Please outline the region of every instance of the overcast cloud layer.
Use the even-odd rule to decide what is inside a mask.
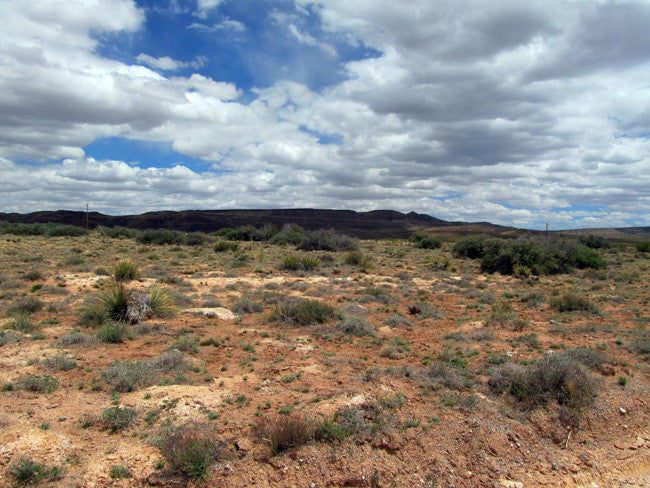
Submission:
[[[539,229],[548,221],[552,228],[650,225],[650,1],[457,1],[307,0],[263,2],[214,0],[155,2],[123,0],[0,0],[0,169],[1,211],[23,212],[50,209],[84,209],[87,201],[94,210],[120,215],[162,209],[299,207],[414,210],[450,220],[480,221]]]

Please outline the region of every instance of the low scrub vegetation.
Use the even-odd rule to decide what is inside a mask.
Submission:
[[[153,445],[157,447],[167,463],[168,468],[175,474],[197,481],[205,478],[211,465],[218,461],[228,457],[228,451],[224,443],[217,439],[212,426],[208,424],[200,424],[196,423],[177,426],[169,424],[165,425],[152,440]]]
[[[539,237],[533,238],[504,239],[491,237],[483,234],[465,237],[458,240],[453,247],[454,254],[458,257],[464,257],[481,260],[481,269],[487,273],[499,272],[503,274],[534,275],[544,275],[562,273],[566,272],[573,268],[588,268],[599,269],[606,266],[606,262],[598,252],[572,239]]]
[[[171,350],[164,352],[156,357],[135,361],[116,361],[100,373],[100,380],[109,386],[112,391],[117,392],[128,392],[155,384],[161,381],[164,375],[179,374],[189,369],[191,364],[180,351]]]
[[[324,323],[336,316],[336,312],[334,308],[317,300],[305,299],[294,299],[275,308],[271,315],[271,320],[294,325],[304,326]]]

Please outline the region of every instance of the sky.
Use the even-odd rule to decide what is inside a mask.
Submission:
[[[87,208],[109,214],[130,214],[158,210],[272,208],[388,209],[419,212],[454,221],[483,221],[532,229],[552,229],[650,225],[650,1],[496,0],[485,1],[443,0],[157,0],[0,0],[0,211],[9,212]]]

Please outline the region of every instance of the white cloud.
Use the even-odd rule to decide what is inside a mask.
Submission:
[[[136,58],[137,62],[144,64],[153,68],[165,71],[176,71],[186,67],[191,64],[172,59],[168,56],[165,56],[158,58],[148,55],[144,53],[140,53]]]
[[[578,2],[460,2],[448,5],[423,0],[407,4],[381,1],[297,0],[301,7],[311,6],[321,16],[328,42],[306,27],[300,17],[311,10],[272,16],[301,44],[333,50],[331,39],[372,47],[381,55],[344,64],[346,80],[317,92],[288,79],[253,92],[251,102],[237,86],[197,73],[189,77],[167,76],[164,72],[189,67],[199,70],[208,61],[199,57],[189,63],[140,53],[138,61],[162,72],[101,58],[94,32],[133,32],[142,27],[143,13],[131,2],[84,2],[72,13],[59,2],[13,2],[0,29],[0,184],[6,209],[22,211],[73,206],[91,200],[98,209],[119,213],[166,208],[197,208],[310,206],[367,210],[379,208],[426,212],[451,220],[486,220],[529,227],[547,221],[567,226],[616,225],[631,221],[650,226],[650,179],[649,104],[650,52],[639,47],[646,39],[650,7],[646,2],[604,3]],[[142,168],[117,161],[97,161],[85,157],[82,148],[97,138],[110,135],[169,143],[181,154],[204,159],[213,169],[199,173],[182,164],[170,169]],[[593,28],[607,14],[615,21],[603,31]],[[44,162],[34,168],[16,163],[20,159]],[[198,6],[205,12],[218,6],[219,2],[203,2]],[[236,31],[245,27],[230,20],[228,26]],[[45,162],[68,157],[61,165]],[[571,210],[593,206],[606,210]],[[602,59],[594,54],[605,48]]]

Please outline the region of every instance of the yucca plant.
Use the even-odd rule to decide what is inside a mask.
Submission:
[[[122,260],[115,264],[113,271],[116,282],[124,282],[138,279],[140,275],[138,267],[133,261],[129,260]]]
[[[124,322],[128,320],[128,307],[131,294],[129,290],[126,289],[122,283],[117,283],[116,285],[101,295],[100,295],[99,300],[105,308],[108,316],[111,319]]]

